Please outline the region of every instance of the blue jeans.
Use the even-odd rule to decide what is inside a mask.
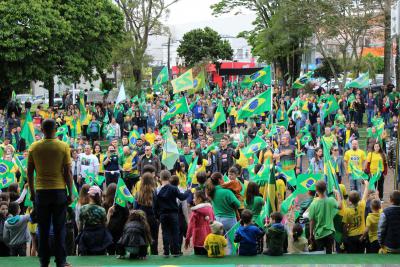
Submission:
[[[358,191],[360,195],[361,193],[361,183],[359,179],[353,179],[352,174],[349,174],[350,190],[353,191]]]
[[[51,251],[49,244],[49,236],[51,224],[52,224],[54,233],[54,245],[55,261],[57,266],[61,266],[66,263],[66,250],[65,245],[66,229],[65,225],[66,221],[67,203],[67,195],[66,190],[61,189],[59,190],[37,190],[36,195],[35,208],[37,213],[38,231],[39,229],[38,243],[39,247],[38,252],[41,266],[48,266],[50,261]]]
[[[160,220],[162,232],[163,245],[164,255],[169,255],[171,251],[172,256],[173,255],[178,255],[180,252],[179,243],[180,245],[179,236],[179,222],[178,213],[170,213],[166,214],[161,214],[160,216]]]
[[[220,217],[216,216],[216,221],[217,221],[223,224],[224,232],[227,233],[237,222],[237,221],[236,217],[232,218]],[[232,253],[232,244],[228,238],[228,251],[227,255],[231,255]]]
[[[367,109],[367,114],[368,126],[369,128],[372,124],[372,123],[371,121],[374,116],[374,112],[375,113],[373,109]]]

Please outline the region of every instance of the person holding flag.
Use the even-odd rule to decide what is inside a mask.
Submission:
[[[361,188],[360,177],[356,177],[352,170],[350,163],[357,167],[359,170],[363,170],[365,166],[365,162],[366,158],[365,152],[359,148],[358,140],[353,140],[351,143],[352,146],[351,149],[345,152],[344,157],[346,172],[346,174],[350,182],[350,186],[351,190],[354,190],[360,192]]]
[[[375,143],[373,147],[373,150],[368,153],[366,160],[366,173],[373,177],[377,175],[378,175],[379,179],[377,180],[373,186],[378,190],[380,200],[383,201],[384,185],[384,179],[386,174],[387,176],[387,169],[388,169],[386,157],[379,143]]]

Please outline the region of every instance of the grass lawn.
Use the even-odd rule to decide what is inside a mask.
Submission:
[[[146,266],[177,265],[198,265],[196,266],[205,265],[219,266],[238,265],[286,265],[290,264],[295,265],[314,264],[326,265],[330,264],[349,265],[347,264],[368,265],[392,265],[400,263],[400,255],[385,255],[371,254],[361,255],[339,254],[333,255],[288,255],[280,257],[259,256],[253,257],[248,257],[228,256],[224,258],[215,259],[198,256],[185,256],[178,258],[171,258],[165,259],[160,256],[152,256],[143,261],[137,260],[119,260],[112,256],[71,257],[68,257],[68,262],[72,264],[74,267],[79,266],[107,267],[114,266],[133,266],[142,265]],[[39,265],[37,257],[10,257],[6,258],[0,258],[0,267],[10,267],[21,266],[26,267]],[[54,266],[53,262],[50,266]]]

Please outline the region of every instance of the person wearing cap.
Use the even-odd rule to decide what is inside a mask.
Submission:
[[[66,230],[65,226],[66,220],[67,206],[72,203],[73,198],[72,194],[67,194],[67,190],[72,193],[72,175],[70,149],[68,145],[54,137],[57,130],[55,121],[51,119],[45,119],[42,124],[42,130],[44,134],[44,139],[36,142],[31,145],[28,158],[27,179],[31,195],[31,199],[34,203],[34,209],[37,215],[37,220],[40,233],[39,240],[39,258],[41,266],[48,266],[51,258],[49,243],[50,224],[52,224],[54,235],[54,248],[56,267],[66,266],[70,266],[66,261],[66,253],[65,242]],[[34,180],[34,172],[36,172],[36,177]]]

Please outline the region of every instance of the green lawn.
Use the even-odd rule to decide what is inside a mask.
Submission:
[[[76,257],[69,257],[68,262],[75,266],[89,266],[98,267],[145,265],[151,266],[172,265],[211,265],[215,266],[228,265],[282,265],[293,264],[297,265],[308,264],[319,264],[323,265],[332,264],[338,264],[343,265],[348,264],[369,265],[374,264],[391,265],[400,263],[400,255],[382,255],[372,254],[362,255],[340,254],[334,255],[290,255],[279,257],[260,256],[254,257],[247,257],[229,256],[219,259],[214,259],[197,256],[185,256],[178,258],[171,258],[165,259],[160,256],[153,256],[144,261],[136,260],[119,260],[114,257],[108,256]],[[10,257],[6,258],[0,258],[0,267],[12,267],[21,266],[26,267],[39,265],[38,259],[33,257]],[[50,265],[54,266],[54,262]]]

